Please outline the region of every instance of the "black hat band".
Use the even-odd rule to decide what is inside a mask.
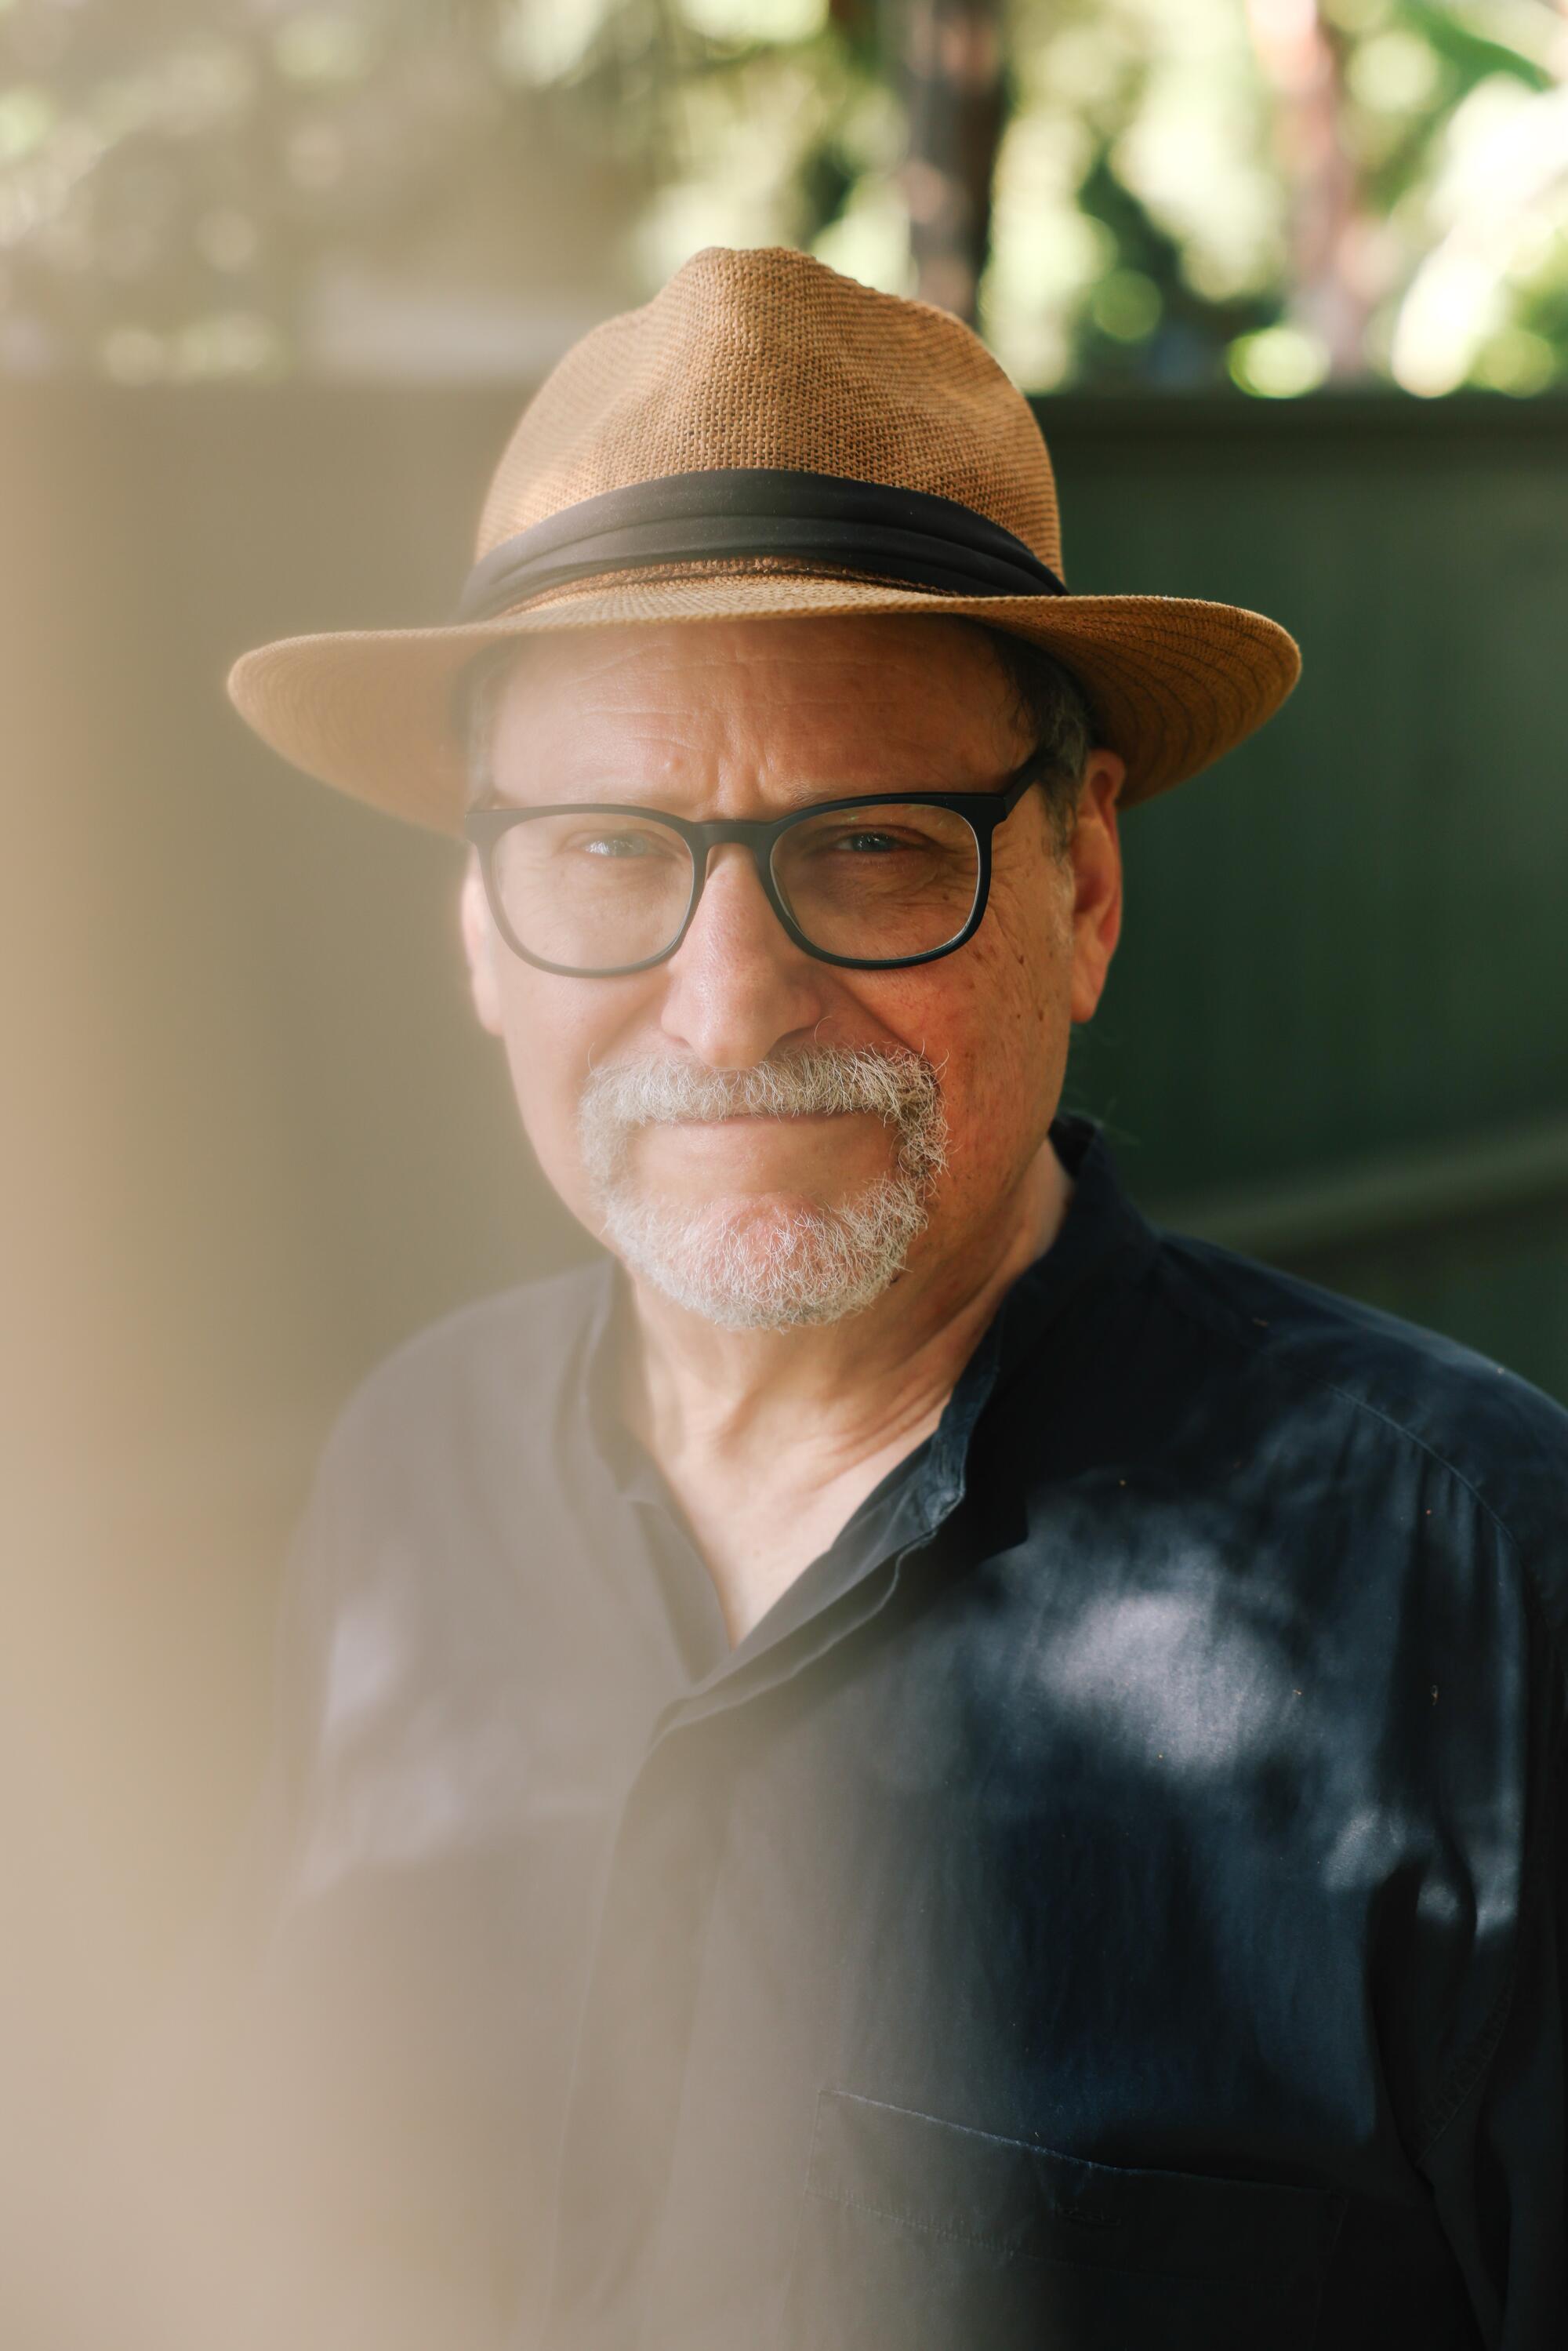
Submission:
[[[831,563],[905,584],[960,596],[1065,595],[1065,583],[1019,538],[963,504],[927,493],[813,473],[771,468],[722,468],[670,475],[610,491],[572,505],[499,544],[476,564],[464,589],[455,617],[464,623],[489,619],[541,592],[594,575],[671,562],[759,556]]]

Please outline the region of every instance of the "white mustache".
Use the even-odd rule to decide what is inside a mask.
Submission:
[[[867,1113],[908,1135],[942,1116],[938,1071],[925,1057],[906,1048],[812,1048],[742,1070],[711,1070],[670,1057],[612,1063],[591,1072],[580,1104],[586,1130],[603,1135],[610,1129],[624,1134],[651,1123],[704,1123],[744,1116],[795,1116]]]

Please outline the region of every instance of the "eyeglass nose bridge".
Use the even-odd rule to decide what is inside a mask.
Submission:
[[[764,897],[775,918],[796,946],[807,946],[779,891],[771,865],[772,849],[783,827],[779,820],[732,819],[682,822],[679,828],[685,837],[693,863],[693,887],[690,904],[677,940],[666,953],[674,954],[685,940],[694,922],[708,882],[713,850],[732,843],[746,848]]]
[[[737,842],[750,848],[754,854],[766,854],[779,828],[776,820],[732,819],[689,822],[685,828],[692,839],[694,850],[705,852],[716,846]]]

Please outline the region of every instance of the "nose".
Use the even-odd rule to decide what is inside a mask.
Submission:
[[[804,954],[788,936],[768,899],[748,851],[736,842],[714,848],[702,896],[687,934],[664,967],[665,985],[661,1024],[665,1034],[695,1057],[716,1070],[750,1068],[800,1034],[809,1039],[831,1006],[831,967]]]

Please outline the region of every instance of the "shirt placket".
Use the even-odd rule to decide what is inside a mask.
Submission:
[[[644,2283],[657,2254],[660,2215],[682,2110],[707,1933],[723,1862],[733,1789],[724,1756],[726,1725],[870,1628],[894,1598],[906,1561],[931,1542],[963,1497],[963,1452],[990,1379],[982,1374],[971,1408],[933,1460],[916,1523],[901,1531],[897,1550],[866,1563],[851,1585],[768,1647],[728,1663],[662,1715],[621,1808],[594,1944],[561,2149],[555,2243],[543,2343],[546,2351],[630,2351],[640,2340]]]

